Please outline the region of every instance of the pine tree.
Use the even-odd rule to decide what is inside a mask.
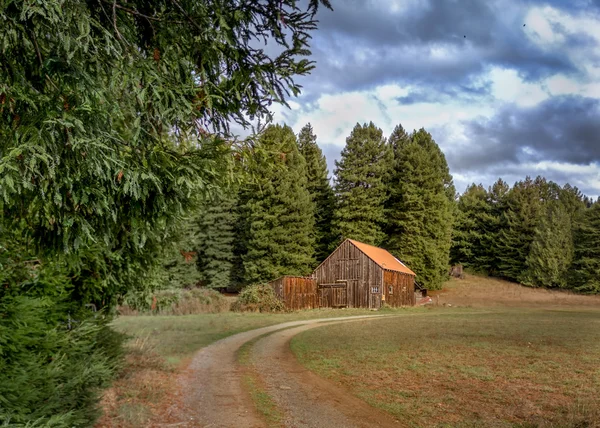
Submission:
[[[387,185],[389,196],[386,211],[388,215],[388,240],[386,246],[396,257],[405,262],[417,273],[418,280],[430,289],[439,289],[447,276],[454,212],[454,201],[455,191],[444,155],[429,133],[422,129],[415,132],[407,140],[406,133],[398,126],[390,138],[390,145],[394,151],[392,166]]]
[[[527,268],[526,263],[535,234],[535,229],[539,222],[542,215],[545,211],[545,203],[550,199],[557,198],[550,195],[551,187],[544,178],[538,177],[534,180],[528,177],[523,181],[517,182],[506,196],[506,210],[504,214],[504,219],[505,224],[499,236],[498,242],[499,274],[504,277],[517,281],[523,279]]]
[[[346,238],[351,238],[372,245],[380,245],[385,239],[385,221],[384,204],[386,197],[386,190],[384,181],[389,165],[391,153],[386,146],[382,131],[372,123],[361,125],[357,124],[346,141],[346,145],[342,152],[340,161],[336,161],[335,182],[335,191],[337,199],[337,204],[334,216],[334,226],[338,236],[338,242]]]
[[[541,217],[536,227],[534,236],[526,262],[527,271],[520,279],[526,285],[566,288],[567,272],[573,260],[573,240],[571,226],[571,217],[566,207],[556,200],[547,204],[546,211]]]
[[[212,288],[230,288],[233,283],[232,273],[234,260],[234,247],[235,233],[234,229],[236,221],[235,211],[236,207],[236,198],[230,194],[224,193],[206,203],[195,218],[197,229],[195,240],[197,255],[197,266],[203,285]]]
[[[474,264],[477,269],[490,275],[496,275],[499,273],[500,255],[501,250],[499,245],[501,233],[505,226],[505,219],[504,215],[506,208],[506,199],[510,188],[508,184],[499,178],[493,185],[488,188],[487,197],[488,210],[487,215],[483,215],[482,223],[484,227],[481,240],[482,253],[475,257]]]
[[[298,145],[300,153],[305,159],[307,167],[307,187],[314,205],[315,213],[315,254],[317,263],[322,261],[330,254],[335,236],[332,230],[332,221],[335,204],[335,196],[329,180],[326,160],[316,142],[317,137],[313,134],[313,129],[310,123],[302,128],[298,136]]]
[[[453,264],[460,264],[475,270],[480,270],[478,263],[481,257],[487,253],[488,249],[483,242],[487,231],[491,208],[488,202],[489,197],[485,188],[481,185],[471,184],[458,200],[454,226],[451,253],[451,260]]]
[[[574,262],[569,273],[569,286],[577,291],[588,293],[600,293],[600,199],[590,207],[579,212],[574,223]]]
[[[242,192],[240,214],[243,219],[244,228],[240,236],[244,241],[240,253],[243,266],[243,279],[246,284],[268,281],[282,275],[308,275],[314,265],[314,208],[307,187],[305,159],[299,153],[294,133],[288,126],[272,125],[267,128],[258,141],[256,148],[256,155],[261,158],[251,167],[250,175],[254,181],[246,185]]]

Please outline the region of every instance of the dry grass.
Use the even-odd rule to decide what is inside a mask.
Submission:
[[[138,337],[131,340],[127,345],[127,352],[125,368],[111,388],[107,390],[102,399],[103,416],[96,426],[101,427],[144,427],[166,408],[175,393],[176,387],[173,374],[176,370],[167,364],[156,352],[155,347],[149,337]]]
[[[600,307],[600,296],[589,296],[576,294],[569,291],[544,289],[527,287],[514,283],[494,278],[465,274],[465,279],[457,279],[453,278],[445,284],[443,290],[430,292],[435,304],[441,305],[448,304],[459,306],[482,307],[536,307],[551,308]]]
[[[600,427],[600,310],[480,309],[448,308],[431,310],[427,313],[355,324],[330,326],[305,332],[293,340],[292,347],[302,363],[319,374],[345,385],[351,392],[374,406],[384,409],[411,426],[486,427]]]

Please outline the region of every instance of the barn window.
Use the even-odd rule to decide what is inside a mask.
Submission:
[[[372,293],[379,293],[379,286],[373,286],[372,289]]]
[[[388,294],[391,294],[389,295],[393,294],[393,286],[390,285],[388,289]]]

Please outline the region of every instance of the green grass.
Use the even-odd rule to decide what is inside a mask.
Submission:
[[[600,310],[487,309],[452,308],[413,312],[409,316],[322,327],[304,332],[292,340],[292,349],[303,364],[318,374],[342,383],[355,395],[403,420],[413,426],[438,426],[467,427],[476,426],[589,427],[600,426]]]
[[[113,324],[116,329],[129,335],[131,339],[142,338],[149,341],[156,353],[170,363],[176,365],[183,359],[190,357],[198,350],[218,340],[240,332],[291,321],[358,315],[373,314],[374,311],[354,309],[338,310],[328,309],[279,314],[259,313],[235,313],[231,312],[215,314],[207,314],[176,316],[125,316],[116,319]]]

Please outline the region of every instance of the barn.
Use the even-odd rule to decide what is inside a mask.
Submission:
[[[286,304],[289,309],[305,309],[319,307],[342,307],[379,309],[384,302],[392,307],[407,306],[414,306],[416,301],[415,288],[415,273],[386,250],[353,240],[347,238],[331,255],[318,266],[310,277],[299,277],[285,276],[271,282],[275,292]]]

